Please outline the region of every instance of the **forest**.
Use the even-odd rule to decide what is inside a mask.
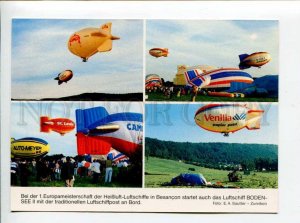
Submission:
[[[278,146],[271,144],[252,144],[230,143],[198,143],[182,142],[164,141],[146,137],[145,140],[145,156],[147,160],[148,156],[174,160],[179,160],[183,162],[209,168],[228,170],[238,169],[264,171],[278,171]]]

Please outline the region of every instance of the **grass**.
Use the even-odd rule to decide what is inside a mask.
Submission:
[[[238,182],[229,182],[227,175],[230,171],[211,169],[197,166],[190,164],[186,164],[182,162],[171,160],[162,159],[153,157],[149,157],[149,158],[145,160],[145,187],[162,187],[162,183],[170,182],[172,178],[177,176],[181,173],[200,173],[206,178],[207,182],[215,183],[220,182],[226,186],[233,186],[243,188],[278,188],[278,172],[254,172],[252,171],[250,175],[242,175],[242,180]],[[188,168],[194,168],[196,171],[189,171]],[[241,171],[240,174],[244,174]]]
[[[274,98],[256,97],[234,98],[224,97],[217,97],[201,95],[197,95],[196,100],[197,101],[201,102],[206,101],[225,101],[223,102],[230,101],[240,102],[238,101],[246,102],[244,101],[251,102],[278,102],[278,98]],[[163,95],[163,93],[153,92],[145,94],[148,96],[147,101],[191,101],[191,96],[189,95],[183,95],[180,97],[176,97],[178,96],[174,95],[170,99]]]

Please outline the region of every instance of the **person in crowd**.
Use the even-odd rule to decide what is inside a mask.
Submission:
[[[191,101],[194,102],[196,101],[196,97],[198,92],[198,87],[197,86],[193,86],[191,94]]]
[[[66,157],[66,162],[62,164],[61,175],[62,178],[65,182],[65,186],[68,187],[73,187],[75,178],[74,177],[74,167],[71,161],[70,157]]]
[[[18,164],[14,158],[13,159],[12,157],[10,166],[11,178],[11,184],[12,186],[16,186],[17,184],[18,168]]]
[[[20,185],[25,187],[28,186],[28,178],[30,174],[30,173],[27,161],[24,159],[20,162],[19,166],[20,176]]]
[[[100,172],[100,162],[98,160],[94,160],[92,164],[91,165],[91,169],[93,178],[92,183],[95,184],[99,182]]]
[[[107,156],[107,159],[105,165],[106,169],[105,176],[105,183],[111,183],[112,175],[113,172],[112,167],[112,161],[110,156]]]
[[[60,180],[61,178],[61,169],[59,161],[56,161],[55,163],[55,167],[54,172],[55,180]]]

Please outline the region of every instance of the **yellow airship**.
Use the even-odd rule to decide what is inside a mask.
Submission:
[[[112,23],[105,23],[107,24],[103,24],[100,28],[86,28],[76,32],[69,38],[68,44],[68,48],[70,52],[81,58],[82,58],[83,62],[86,62],[90,57],[99,52],[106,52],[111,50],[112,48],[112,40],[117,40],[121,38],[111,35],[111,29]]]
[[[30,137],[26,137],[26,138],[19,139],[17,140],[13,138],[11,138],[11,153],[12,157],[29,158],[33,158],[40,157],[45,155],[49,152],[50,148],[50,145],[44,140],[37,138]]]

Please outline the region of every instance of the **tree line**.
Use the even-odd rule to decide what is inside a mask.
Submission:
[[[167,159],[175,160],[179,160],[196,165],[203,166],[208,168],[223,169],[229,170],[239,168],[246,170],[254,170],[261,171],[265,170],[270,171],[278,171],[278,146],[273,144],[252,144],[230,143],[198,143],[182,142],[164,141],[146,137],[145,140],[145,154],[146,158],[150,156]]]

